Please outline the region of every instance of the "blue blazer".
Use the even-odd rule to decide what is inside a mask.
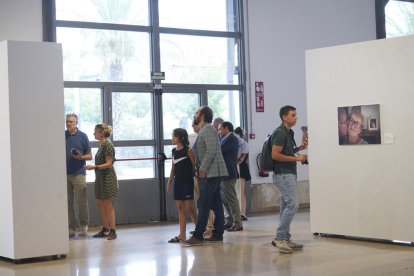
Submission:
[[[238,171],[237,168],[237,159],[239,147],[239,142],[238,138],[233,134],[235,133],[230,133],[229,135],[224,138],[220,141],[221,149],[226,166],[229,176],[224,179],[238,179],[239,177]]]

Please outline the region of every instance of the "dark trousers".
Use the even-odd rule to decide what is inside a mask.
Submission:
[[[219,238],[223,238],[224,226],[224,214],[220,189],[221,177],[204,178],[198,178],[200,194],[197,204],[198,210],[198,221],[193,236],[199,240],[203,240],[203,234],[206,228],[210,211],[210,210],[214,210],[214,225],[213,236]]]

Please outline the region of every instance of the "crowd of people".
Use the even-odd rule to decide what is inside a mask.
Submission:
[[[173,194],[179,216],[179,234],[170,239],[168,243],[181,243],[187,245],[201,245],[205,243],[222,243],[224,231],[232,232],[243,231],[243,220],[247,220],[246,211],[246,198],[244,192],[245,183],[251,179],[248,163],[248,144],[243,138],[243,130],[239,127],[235,129],[232,123],[219,118],[213,118],[213,112],[210,107],[204,106],[197,109],[194,115],[192,125],[195,134],[189,135],[184,128],[173,129],[172,142],[176,147],[172,150],[172,166],[166,192]],[[94,138],[100,142],[94,165],[86,165],[86,160],[92,160],[91,149],[87,135],[77,128],[78,119],[76,114],[67,114],[66,119],[66,142],[69,230],[70,237],[75,236],[75,228],[79,226],[79,235],[87,235],[89,219],[86,191],[86,170],[94,170],[96,175],[95,184],[95,196],[100,212],[102,228],[92,237],[112,240],[117,238],[115,227],[115,211],[111,201],[116,197],[119,188],[116,173],[113,166],[115,159],[115,149],[109,138],[112,131],[111,127],[105,124],[95,125]],[[296,162],[306,162],[306,155],[297,155],[298,151],[306,149],[308,141],[302,141],[300,148],[295,145],[292,128],[296,123],[296,108],[286,105],[280,111],[281,125],[275,131],[272,138],[272,158],[274,162],[274,170],[273,179],[280,192],[281,203],[280,212],[280,221],[275,238],[271,243],[282,252],[289,253],[302,247],[302,245],[291,242],[290,225],[299,205],[296,178]],[[189,238],[185,235],[188,214],[196,227]],[[241,187],[241,205],[237,196],[237,180]],[[79,224],[76,220],[75,211],[75,202],[78,210]]]

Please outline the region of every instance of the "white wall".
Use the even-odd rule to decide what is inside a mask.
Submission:
[[[0,41],[7,40],[39,41],[42,41],[42,0],[0,0]]]
[[[381,40],[307,51],[307,67],[308,117],[309,127],[313,130],[309,137],[311,145],[309,152],[312,157],[310,166],[311,228],[313,232],[329,233],[352,236],[395,240],[414,241],[414,220],[410,219],[414,208],[414,188],[413,184],[414,174],[411,150],[414,139],[413,110],[414,95],[412,91],[414,86],[414,74],[412,67],[414,60],[414,36]],[[394,143],[388,144],[357,146],[338,146],[337,106],[365,105],[375,103],[380,104],[381,127],[382,137],[386,133],[393,133]]]
[[[301,133],[300,126],[307,124],[307,110],[305,86],[305,50],[320,47],[330,46],[375,39],[376,35],[375,22],[375,0],[270,0],[250,1],[246,0],[245,7],[245,24],[247,44],[246,59],[249,64],[247,70],[251,83],[247,85],[252,103],[252,116],[249,115],[249,131],[256,134],[256,140],[249,140],[250,150],[250,160],[252,175],[252,183],[267,183],[272,181],[271,177],[263,178],[258,176],[256,161],[257,154],[261,151],[263,141],[268,134],[281,123],[278,114],[281,106],[289,104],[298,108],[299,119],[295,130],[297,141],[300,141]],[[256,113],[254,103],[254,81],[264,81],[265,113]],[[308,180],[308,172],[305,166],[298,165],[299,173],[298,180]]]
[[[62,51],[60,44],[52,43],[7,41],[0,43],[0,70],[2,83],[0,87],[0,98],[2,102],[0,112],[0,116],[4,122],[0,141],[5,148],[3,157],[0,162],[0,201],[2,224],[0,231],[0,256],[14,259],[18,259],[60,254],[65,254],[69,251],[68,233],[66,173],[64,137],[61,115],[64,109],[63,94]]]

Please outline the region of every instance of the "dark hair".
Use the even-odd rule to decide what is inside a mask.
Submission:
[[[240,137],[241,138],[243,138],[244,134],[243,136],[243,129],[241,127],[237,127],[234,131],[234,133],[238,134]]]
[[[234,128],[232,124],[233,123],[231,123],[227,121],[226,121],[222,123],[221,122],[221,126],[224,128],[226,128],[231,132],[233,132]]]
[[[212,123],[213,117],[213,112],[211,108],[207,106],[202,106],[200,109],[200,115],[203,115],[204,117],[204,121],[208,123]]]
[[[173,130],[173,136],[177,138],[182,145],[186,147],[189,146],[188,134],[186,130],[182,128],[177,128]]]
[[[288,106],[283,106],[280,110],[279,114],[282,121],[283,121],[283,116],[286,116],[289,112],[290,111],[295,111],[296,109],[295,107],[287,105]]]

